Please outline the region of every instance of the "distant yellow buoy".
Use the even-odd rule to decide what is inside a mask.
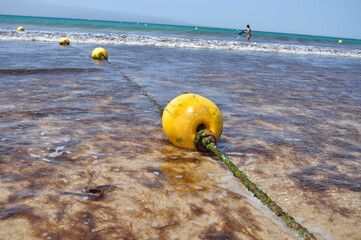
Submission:
[[[63,46],[71,44],[70,43],[70,42],[68,38],[62,38],[59,40],[59,44]]]
[[[338,40],[338,43],[343,43],[343,41],[342,40]]]
[[[107,51],[104,48],[98,47],[96,48],[92,51],[92,58],[95,59],[100,60],[105,59],[103,60],[108,60],[108,55]]]
[[[198,30],[198,27],[195,27],[195,30]]]
[[[17,31],[25,31],[25,28],[21,26],[20,25],[17,29]]]
[[[221,113],[217,106],[211,101],[206,98],[196,94],[186,93],[174,98],[166,107],[163,112],[162,119],[162,123],[163,131],[171,142],[176,146],[183,148],[196,150],[194,143],[195,136],[200,130],[207,129],[214,133],[216,139],[217,141],[222,132],[223,125],[223,121]]]

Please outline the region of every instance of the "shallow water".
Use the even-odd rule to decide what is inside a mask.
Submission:
[[[361,234],[361,180],[360,176],[361,164],[361,96],[360,92],[361,61],[357,58],[266,53],[141,46],[105,45],[109,55],[109,63],[91,60],[90,53],[98,45],[77,43],[68,48],[45,42],[0,41],[0,159],[1,163],[0,230],[3,239],[297,239],[297,235],[288,228],[245,189],[224,165],[208,154],[176,148],[166,138],[162,131],[160,114],[149,98],[154,100],[163,107],[176,96],[185,92],[194,92],[209,98],[219,107],[223,115],[224,127],[218,146],[253,181],[284,209],[319,239],[358,239]],[[90,187],[104,190],[104,198],[92,200],[83,190]]]

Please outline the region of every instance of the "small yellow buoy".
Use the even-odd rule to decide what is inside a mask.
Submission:
[[[222,132],[223,124],[222,116],[217,106],[211,101],[199,95],[190,93],[186,93],[174,98],[166,107],[163,112],[162,119],[162,126],[166,135],[173,144],[178,147],[196,150],[194,143],[195,136],[200,130],[207,129],[213,132],[217,140],[220,136]]]
[[[107,51],[104,48],[99,47],[95,48],[92,52],[92,57],[93,59],[102,60],[100,59],[108,60],[108,55]]]
[[[25,31],[25,28],[21,26],[20,25],[17,29],[17,31]]]
[[[338,40],[338,43],[343,43],[343,41],[342,40]]]
[[[68,38],[62,38],[59,40],[59,44],[63,46],[71,44],[70,43],[70,42]]]
[[[195,27],[195,30],[198,30],[198,27]]]

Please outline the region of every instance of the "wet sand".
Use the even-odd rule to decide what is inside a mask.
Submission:
[[[93,92],[91,88],[82,90],[73,80],[67,80],[73,90],[69,92],[58,90],[52,98],[56,105],[63,99],[68,99],[69,103],[56,108],[51,107],[52,103],[44,103],[40,98],[51,98],[40,94],[32,98],[33,90],[18,89],[17,94],[7,93],[13,96],[5,108],[14,108],[1,117],[3,131],[1,158],[1,203],[0,227],[3,239],[221,239],[229,238],[256,239],[288,239],[293,237],[282,223],[274,219],[270,212],[254,199],[223,165],[207,155],[176,148],[167,141],[160,126],[160,116],[148,100],[127,82],[122,83],[122,89],[108,87],[113,90]],[[47,95],[47,89],[56,86],[41,86],[44,79],[35,77],[29,79],[27,75],[23,79]],[[83,192],[87,186],[105,191],[102,199],[91,199]],[[106,84],[102,81],[95,80],[88,85],[97,88]],[[83,96],[80,101],[76,100],[79,95]],[[14,89],[23,84],[19,83]],[[23,102],[25,98],[30,100]]]
[[[8,239],[297,239],[296,233],[290,231],[280,220],[249,193],[224,165],[208,154],[176,148],[166,138],[161,128],[161,117],[156,108],[140,90],[139,86],[163,106],[178,94],[200,86],[198,93],[206,96],[216,103],[223,113],[224,129],[219,145],[220,149],[262,189],[285,210],[319,239],[357,239],[361,230],[360,167],[360,97],[351,80],[347,82],[347,73],[340,72],[335,78],[325,74],[331,67],[312,72],[313,66],[298,62],[303,69],[298,72],[297,68],[280,71],[278,66],[266,65],[260,72],[259,66],[274,55],[252,56],[255,65],[244,75],[231,71],[234,54],[200,51],[192,51],[146,48],[147,52],[127,47],[120,61],[114,53],[112,64],[90,63],[83,68],[62,66],[62,70],[12,71],[2,72],[0,126],[0,187],[1,191],[0,226],[1,238]],[[105,196],[91,199],[85,190],[90,188],[101,190]],[[168,63],[169,52],[184,57],[182,64]],[[122,70],[133,82],[126,81],[116,68]],[[226,67],[218,64],[219,57],[230,64]],[[151,52],[155,53],[153,61],[146,61]],[[283,64],[283,56],[278,56],[278,64]],[[170,78],[170,72],[177,72],[176,76]],[[118,47],[109,47],[115,53]]]

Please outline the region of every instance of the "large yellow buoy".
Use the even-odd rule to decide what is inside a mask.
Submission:
[[[108,60],[108,55],[107,51],[104,48],[98,47],[96,48],[92,51],[92,58],[95,59],[100,60],[105,59],[103,60]]]
[[[217,106],[211,101],[206,98],[196,94],[190,93],[186,93],[174,98],[166,107],[163,112],[162,119],[162,126],[166,135],[172,143],[176,146],[183,148],[196,150],[194,143],[195,136],[200,130],[207,129],[213,132],[217,140],[221,136],[223,125],[223,121],[221,113]]]
[[[343,40],[338,40],[338,43],[343,43]]]
[[[17,31],[25,31],[25,28],[21,26],[20,25],[17,29]]]
[[[62,38],[59,40],[59,44],[63,46],[71,44],[70,43],[70,42],[68,38]]]

